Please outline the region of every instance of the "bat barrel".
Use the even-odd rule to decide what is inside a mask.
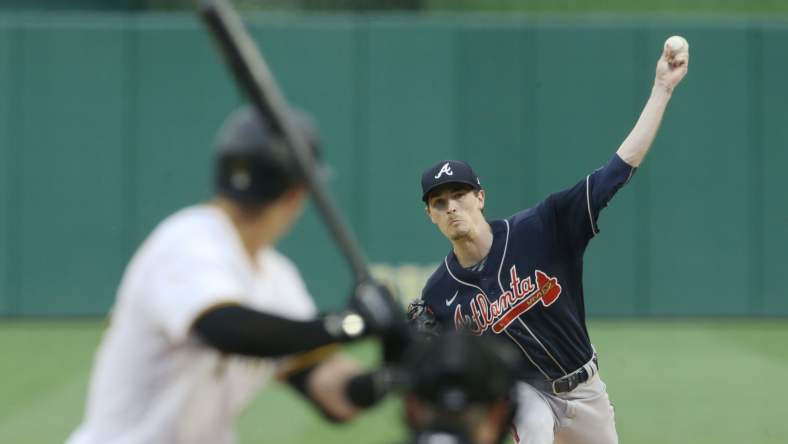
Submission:
[[[267,119],[272,131],[280,135],[293,152],[298,167],[304,178],[316,205],[334,240],[351,267],[356,284],[371,280],[368,263],[357,241],[339,212],[338,208],[318,179],[315,161],[304,134],[296,130],[289,117],[287,102],[255,43],[246,30],[238,14],[226,0],[202,0],[200,4],[200,13],[215,39],[232,71],[242,91],[263,116]]]

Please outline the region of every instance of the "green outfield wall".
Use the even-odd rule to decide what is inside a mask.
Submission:
[[[416,297],[420,280],[448,251],[448,244],[425,216],[418,181],[423,168],[443,158],[464,158],[473,164],[488,192],[487,216],[497,219],[534,204],[551,192],[571,185],[608,160],[633,125],[649,93],[658,52],[667,36],[680,33],[690,40],[692,57],[689,75],[674,96],[653,150],[631,184],[622,190],[600,217],[601,231],[586,254],[586,300],[590,314],[610,316],[651,315],[788,315],[788,200],[785,177],[788,166],[788,21],[627,17],[587,18],[460,16],[453,17],[369,16],[283,16],[250,18],[252,28],[290,100],[314,114],[321,128],[325,155],[333,170],[329,185],[372,260],[403,283],[404,297]],[[241,101],[201,24],[188,15],[0,15],[0,316],[90,315],[108,312],[125,262],[155,224],[173,210],[210,197],[212,140],[222,118]],[[350,274],[312,208],[281,245],[298,262],[312,292],[324,307],[340,306],[350,289]]]

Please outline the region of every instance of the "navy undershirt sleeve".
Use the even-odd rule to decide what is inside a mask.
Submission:
[[[555,218],[555,225],[558,229],[557,238],[573,250],[583,250],[590,239],[598,232],[597,221],[599,214],[608,204],[617,191],[630,180],[636,169],[623,161],[618,155],[614,154],[608,163],[582,179],[572,187],[553,194],[546,199],[544,208]]]

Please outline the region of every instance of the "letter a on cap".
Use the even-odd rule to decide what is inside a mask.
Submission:
[[[438,173],[434,177],[435,179],[439,179],[444,173],[449,176],[453,176],[453,172],[451,169],[449,162],[446,162],[441,168]]]

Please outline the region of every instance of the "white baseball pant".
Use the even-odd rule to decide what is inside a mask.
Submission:
[[[517,444],[618,444],[618,439],[615,426],[614,410],[607,393],[606,388],[594,366],[593,376],[570,392],[557,395],[538,390],[523,382],[518,383],[517,390],[519,408],[514,420],[513,435]]]

